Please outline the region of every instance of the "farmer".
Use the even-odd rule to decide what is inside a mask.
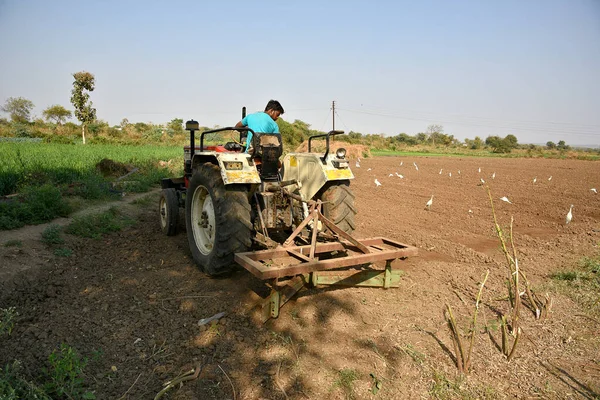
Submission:
[[[280,103],[276,100],[270,100],[267,104],[264,112],[258,112],[248,115],[236,124],[235,127],[247,127],[256,132],[271,134],[279,134],[279,128],[276,122],[280,115],[284,114],[284,110]],[[245,152],[248,153],[252,145],[252,133],[248,132],[246,143],[246,148]]]

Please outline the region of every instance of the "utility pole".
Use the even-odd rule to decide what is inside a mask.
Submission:
[[[332,130],[336,131],[335,130],[335,101],[332,101],[332,117],[333,125]]]

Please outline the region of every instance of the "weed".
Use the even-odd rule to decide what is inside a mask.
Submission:
[[[41,234],[43,242],[49,245],[54,244],[60,244],[64,243],[64,239],[60,236],[61,232],[61,227],[56,224],[51,224]]]
[[[38,224],[50,221],[55,218],[67,216],[71,210],[70,206],[63,198],[59,189],[52,185],[48,185],[26,187],[23,191],[22,195],[15,199],[5,202],[0,202],[0,230],[6,230],[19,228],[27,224]]]
[[[87,359],[82,359],[73,348],[65,344],[61,344],[60,350],[52,352],[48,358],[50,369],[44,371],[49,380],[44,384],[45,391],[52,396],[83,399],[95,399],[95,395],[89,391],[85,391],[83,384],[83,372],[87,363]]]
[[[13,239],[6,241],[4,244],[5,247],[22,247],[23,244],[21,240]]]
[[[5,309],[0,309],[0,337],[6,334],[10,336],[14,327],[16,317],[19,315],[15,307],[9,307]]]
[[[4,368],[0,368],[0,399],[5,400],[17,400],[21,399],[40,400],[52,400],[52,398],[41,388],[32,382],[29,381],[22,376],[22,366],[19,361],[15,361],[11,364],[7,364]]]
[[[155,196],[145,195],[145,196],[138,198],[130,203],[140,207],[145,207],[151,204],[153,205],[156,200]]]
[[[581,258],[573,270],[559,271],[551,275],[553,288],[565,294],[588,310],[597,315],[600,315],[600,302],[598,299],[598,293],[600,290],[600,256],[594,257],[585,257]]]
[[[456,380],[451,380],[446,377],[443,372],[439,372],[433,369],[432,384],[429,390],[430,396],[436,399],[444,400],[465,399],[463,400],[495,399],[500,397],[491,387],[485,387],[473,385],[470,385],[460,377]]]
[[[338,387],[342,389],[347,399],[354,399],[354,382],[359,378],[355,370],[349,368],[345,368],[339,371],[338,372],[337,380],[333,383],[333,387]]]
[[[121,214],[119,212],[114,206],[107,211],[102,213],[77,217],[66,227],[65,232],[77,236],[89,238],[99,238],[104,234],[121,230],[123,227],[132,223],[132,221]]]
[[[54,250],[54,255],[60,257],[70,257],[73,253],[74,252],[70,249],[66,248],[58,248]]]
[[[404,345],[399,347],[402,351],[410,357],[411,357],[414,362],[420,365],[426,360],[426,355],[420,352],[416,349],[409,343],[408,343]]]

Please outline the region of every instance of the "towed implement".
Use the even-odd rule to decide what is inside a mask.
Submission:
[[[417,254],[417,248],[392,240],[379,237],[358,240],[354,238],[356,209],[350,183],[354,178],[343,148],[330,153],[330,139],[344,132],[332,131],[309,138],[307,152],[288,153],[280,161],[283,151],[281,135],[255,132],[248,128],[229,127],[204,131],[200,135],[200,142],[197,146],[195,135],[199,128],[197,121],[186,121],[186,128],[190,133],[190,145],[184,147],[184,177],[163,179],[159,207],[160,227],[167,236],[177,234],[180,207],[185,209],[186,230],[191,253],[196,264],[208,275],[215,276],[229,272],[237,263],[270,286],[271,293],[260,305],[262,321],[277,317],[282,306],[305,285],[341,285],[348,286],[399,287],[400,271],[391,263]],[[205,146],[205,135],[226,131],[239,133],[239,140],[216,146]],[[313,152],[312,140],[325,138],[325,152]],[[248,133],[252,133],[252,144],[248,150],[242,145]]]

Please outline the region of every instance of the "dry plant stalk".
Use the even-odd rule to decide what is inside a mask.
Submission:
[[[525,275],[520,271],[516,248],[514,244],[513,233],[513,225],[514,219],[511,215],[509,238],[508,238],[512,252],[509,251],[504,233],[502,229],[498,224],[493,201],[490,189],[486,186],[487,191],[491,206],[496,232],[500,240],[502,250],[505,256],[509,273],[508,283],[509,298],[515,300],[509,304],[512,308],[510,326],[510,334],[514,335],[514,340],[510,349],[508,343],[508,323],[505,315],[501,316],[502,336],[502,351],[509,362],[514,356],[521,332],[519,325],[520,310],[521,302],[521,293],[520,289],[519,276]],[[530,300],[533,307],[537,307],[537,304],[531,295]],[[529,286],[528,282],[525,277],[526,286]],[[528,290],[528,294],[532,292]]]
[[[455,320],[450,306],[446,305],[448,314],[447,318],[453,341],[457,365],[459,373],[468,373],[471,361],[471,357],[474,343],[479,305],[483,289],[489,275],[489,270],[487,270],[484,278],[480,286],[476,301],[475,308],[471,325],[469,343],[469,348],[465,351],[456,322]]]

